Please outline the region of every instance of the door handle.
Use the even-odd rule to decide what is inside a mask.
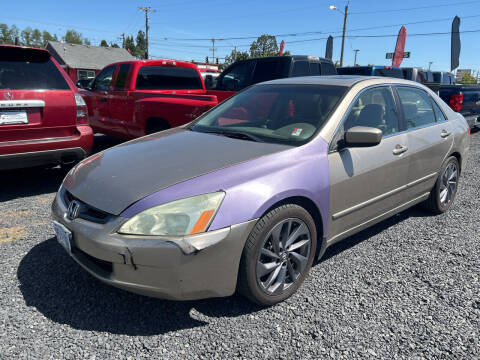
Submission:
[[[399,155],[407,151],[409,147],[398,144],[393,150],[393,154],[395,155]]]
[[[451,133],[445,130],[442,130],[441,134],[439,135],[443,138],[446,138],[451,135]]]
[[[101,100],[99,101],[103,102],[107,102],[107,98],[105,97],[103,97],[99,99]]]

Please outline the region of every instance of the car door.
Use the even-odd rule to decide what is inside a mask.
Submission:
[[[407,182],[408,160],[405,154],[408,148],[407,137],[402,131],[398,108],[390,86],[375,86],[362,91],[352,103],[344,118],[331,145],[331,150],[328,156],[330,176],[330,199],[329,242],[335,242],[367,226],[398,208],[406,202],[405,187]],[[380,144],[372,147],[346,147],[342,145],[345,131],[354,126],[364,126],[382,129],[383,135]]]
[[[130,63],[120,64],[116,77],[114,79],[112,89],[108,101],[109,123],[113,131],[121,136],[127,137],[129,134],[129,129],[133,124],[133,117],[134,99],[127,86],[127,80],[131,67]]]
[[[408,197],[412,199],[427,193],[432,189],[443,162],[453,144],[453,138],[451,126],[441,109],[430,95],[422,89],[416,87],[404,86],[397,86],[396,90],[401,108],[402,115],[406,123],[408,140],[408,157],[410,161],[408,175]]]
[[[116,67],[116,65],[112,65],[107,67],[98,74],[92,84],[92,93],[90,101],[89,114],[89,120],[93,128],[102,132],[108,133],[111,128],[109,125],[109,115],[108,94]]]

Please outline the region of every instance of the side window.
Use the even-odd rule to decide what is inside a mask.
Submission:
[[[407,123],[407,128],[410,129],[429,125],[435,123],[435,116],[430,99],[426,92],[420,89],[405,87],[398,87],[397,90],[403,110],[405,119]]]
[[[126,81],[130,68],[130,64],[125,64],[121,65],[118,73],[114,87],[115,90],[124,90],[125,88]]]
[[[109,66],[100,73],[96,78],[94,82],[93,87],[94,90],[103,91],[107,91],[110,89],[110,85],[112,80],[115,69],[115,66]]]
[[[250,85],[251,76],[255,62],[253,61],[247,61],[235,65],[229,69],[226,70],[224,74],[218,82],[218,88],[222,90],[233,91],[238,91]]]
[[[373,127],[382,130],[384,137],[395,133],[399,131],[399,122],[395,107],[395,103],[390,87],[383,86],[366,90],[358,97],[345,121],[344,128],[345,131],[355,126]]]
[[[311,75],[310,74],[310,70],[309,63],[306,61],[295,61],[293,67],[292,73],[292,77],[307,76]]]
[[[447,120],[445,116],[437,103],[432,99],[431,101],[432,101],[434,111],[437,123],[438,122],[446,121]]]
[[[321,75],[321,68],[320,63],[312,62],[309,63],[310,67],[310,74],[316,76]]]
[[[323,62],[320,64],[321,68],[321,75],[336,75],[337,73],[333,64],[331,63],[325,62]]]

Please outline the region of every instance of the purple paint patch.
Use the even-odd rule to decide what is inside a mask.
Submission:
[[[318,208],[322,218],[323,226],[323,237],[328,235],[329,201],[329,170],[327,154],[328,145],[320,136],[305,145],[289,149],[224,168],[171,186],[148,196],[137,202],[125,210],[120,216],[131,217],[146,209],[165,203],[184,198],[222,190],[226,192],[225,198],[209,230],[215,230],[260,217],[268,209],[276,203],[290,197],[304,197],[313,201]]]

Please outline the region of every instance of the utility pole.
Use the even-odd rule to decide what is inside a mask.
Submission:
[[[431,70],[431,66],[433,63],[433,61],[429,61],[428,64],[429,64],[429,68],[427,69]]]
[[[341,54],[340,61],[340,66],[344,66],[343,65],[344,45],[345,41],[346,25],[347,21],[348,11],[349,1],[348,1],[345,7],[344,13],[335,6],[331,4],[329,8],[332,10],[336,10],[340,12],[341,13],[343,13],[344,17],[343,27],[342,38]]]
[[[355,66],[357,66],[357,53],[361,50],[357,49],[354,49],[356,50],[352,50],[355,52],[354,65]]]
[[[145,12],[145,24],[146,44],[145,55],[145,59],[147,59],[149,58],[148,51],[149,47],[148,42],[148,36],[149,26],[148,24],[149,20],[148,13],[153,13],[157,11],[155,10],[150,7],[138,7],[138,9]]]
[[[211,39],[212,43],[212,57],[214,63],[215,61],[215,38],[213,38]]]
[[[125,48],[125,33],[123,33],[121,34],[122,42],[122,48]]]
[[[235,45],[234,50],[234,60],[233,58],[234,62],[236,62],[237,54],[237,49],[236,51],[237,47]]]

